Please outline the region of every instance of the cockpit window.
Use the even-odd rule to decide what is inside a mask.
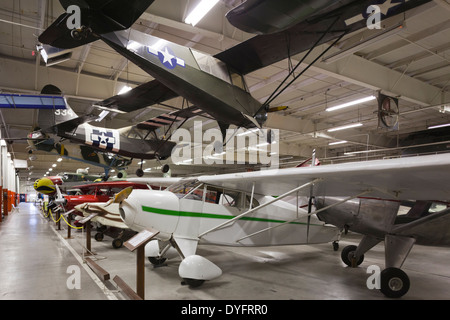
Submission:
[[[251,197],[250,195],[240,191],[207,185],[206,186],[201,182],[196,179],[190,180],[183,180],[165,189],[175,194],[181,199],[188,199],[202,201],[208,203],[221,205],[227,207],[235,207],[241,209],[249,209]],[[258,202],[254,197],[252,203],[252,208],[259,206]]]
[[[196,200],[202,200],[202,190],[198,190],[201,183],[196,179],[192,179],[194,180],[184,180],[172,185],[172,186],[168,187],[167,190],[175,194],[180,198],[184,198],[186,196],[190,193],[191,193],[192,197],[189,198],[193,198]],[[197,187],[197,190],[193,190],[196,189]]]

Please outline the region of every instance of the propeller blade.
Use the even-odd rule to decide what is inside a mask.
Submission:
[[[114,199],[114,203],[119,203],[128,198],[128,197],[131,193],[133,189],[132,187],[128,187],[124,189],[117,194],[116,194]]]
[[[275,107],[269,108],[267,112],[270,113],[274,112],[283,111],[289,108],[287,107],[289,106],[279,106]]]

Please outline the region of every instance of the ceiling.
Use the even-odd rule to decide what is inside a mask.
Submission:
[[[336,44],[324,57],[315,63],[271,104],[286,105],[288,109],[277,114],[267,123],[282,124],[286,130],[280,130],[279,157],[282,166],[292,166],[310,157],[314,149],[323,163],[363,160],[401,155],[406,153],[446,151],[449,135],[446,129],[426,130],[429,126],[450,123],[450,0],[434,0],[403,15],[382,22],[386,30],[401,23],[403,27],[395,34],[384,34],[371,41],[367,28],[348,35]],[[0,89],[4,92],[38,93],[44,85],[51,83],[61,88],[69,103],[78,115],[100,112],[91,105],[118,93],[125,84],[132,87],[153,80],[150,76],[99,41],[74,49],[70,60],[47,68],[36,52],[37,36],[64,11],[58,0],[0,0]],[[198,1],[178,0],[156,0],[132,27],[138,30],[210,54],[216,54],[254,36],[240,31],[229,24],[225,17],[226,12],[243,2],[239,0],[223,0],[195,27],[184,24],[183,19]],[[252,95],[263,103],[287,75],[289,68],[303,58],[303,53],[291,58],[248,74],[245,78]],[[336,111],[324,111],[329,107],[374,95],[380,93],[399,99],[399,113],[397,125],[393,128],[380,127],[378,116],[378,102],[374,100]],[[3,139],[23,137],[37,124],[37,111],[1,109],[1,133]],[[26,141],[16,141],[7,147],[15,159],[28,160],[29,170],[20,170],[20,179],[32,181],[42,176],[59,157],[41,152],[35,153],[37,159],[30,161]],[[111,128],[129,126],[167,111],[169,107],[160,105],[125,114],[110,113],[99,125]],[[226,172],[255,169],[247,165],[172,165],[172,176]],[[53,172],[74,171],[87,165],[76,161],[64,159]],[[297,72],[308,66],[326,45],[314,50],[304,61]],[[332,128],[361,122],[358,128],[334,132],[327,132]],[[147,161],[142,168],[153,168],[150,174],[162,175],[156,168],[159,164],[155,161]],[[167,102],[172,107],[181,108],[183,101],[179,98]],[[90,167],[90,173],[102,173],[102,168]],[[128,174],[134,173],[138,160],[134,160]],[[215,122],[205,122],[204,129],[215,127]],[[405,145],[422,145],[424,148],[406,149]],[[187,123],[183,126],[191,130],[193,121]],[[348,141],[337,145],[328,145],[339,141]],[[363,44],[354,46],[355,41]]]

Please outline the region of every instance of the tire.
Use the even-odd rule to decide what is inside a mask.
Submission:
[[[148,259],[152,265],[156,266],[160,266],[161,265],[167,260],[166,258],[154,257],[148,257]]]
[[[380,291],[386,296],[390,298],[400,298],[409,291],[410,286],[410,282],[409,278],[405,272],[398,268],[391,267],[383,270],[380,274],[381,278],[381,286]]]
[[[352,267],[353,267],[352,263],[352,259],[353,255],[357,248],[357,246],[353,245],[349,245],[344,248],[341,253],[341,258],[342,260],[347,266]],[[364,259],[364,255],[361,255],[357,262],[355,267],[360,265],[363,261]]]
[[[195,288],[200,287],[205,281],[206,280],[192,279],[184,278],[186,279],[183,279],[186,284],[190,286],[188,287]]]
[[[96,233],[94,237],[96,241],[100,241],[99,242],[103,240],[104,236],[103,233],[99,233],[101,232],[97,233]]]
[[[113,240],[112,243],[113,248],[118,249],[122,247],[123,245],[123,240],[119,238],[117,238]]]

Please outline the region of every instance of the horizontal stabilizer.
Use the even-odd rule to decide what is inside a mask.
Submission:
[[[87,115],[85,116],[77,117],[67,121],[59,123],[55,125],[48,128],[42,130],[43,132],[50,133],[61,134],[61,135],[65,132],[69,132],[73,131],[80,125],[91,121],[97,118],[97,116],[91,115]]]
[[[156,80],[154,80],[143,84],[123,94],[117,95],[95,104],[95,106],[100,107],[104,109],[113,111],[118,110],[124,112],[130,112],[163,102],[179,96],[177,94]]]

